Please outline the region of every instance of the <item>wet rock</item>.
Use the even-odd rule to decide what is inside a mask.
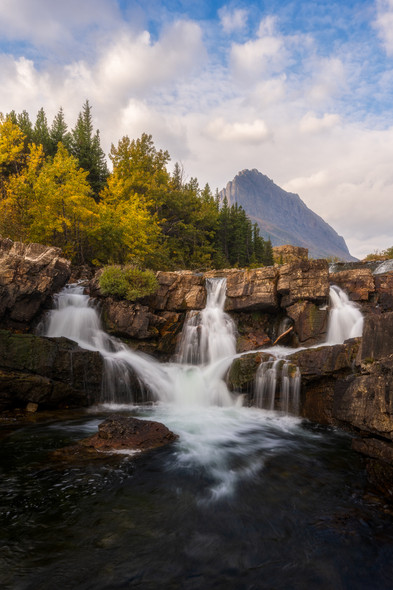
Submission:
[[[225,311],[257,311],[270,312],[277,311],[278,307],[278,302],[276,288],[278,273],[277,269],[273,267],[266,267],[255,269],[229,269],[221,271],[211,271],[204,274],[206,278],[213,277],[226,277],[227,281],[226,287],[227,289],[225,307]]]
[[[374,277],[370,268],[357,268],[355,269],[341,271],[334,273],[331,277],[331,283],[337,285],[347,293],[351,301],[364,302],[369,300],[371,296],[375,291]]]
[[[304,344],[308,346],[324,341],[326,336],[327,331],[328,313],[327,308],[322,308],[309,301],[299,301],[288,307],[286,311],[288,315],[294,322],[294,330],[297,336],[300,345]]]
[[[290,264],[304,260],[308,260],[308,249],[306,248],[289,245],[284,245],[273,247],[273,253],[274,263],[279,265],[286,264]]]
[[[62,460],[70,460],[103,459],[103,453],[114,453],[117,451],[146,451],[167,445],[177,440],[178,436],[172,432],[164,425],[158,422],[146,420],[141,420],[133,417],[119,416],[114,416],[106,420],[99,425],[98,433],[80,441],[75,445],[59,449],[52,454],[54,458]]]
[[[279,268],[279,275],[277,287],[277,291],[281,298],[281,306],[286,308],[301,300],[306,300],[321,304],[327,303],[329,291],[328,274],[328,264],[326,260],[315,260],[307,261],[305,260],[294,264],[286,264]]]
[[[334,402],[334,417],[362,431],[375,434],[386,439],[393,440],[393,354],[379,361],[367,363],[362,366],[363,373],[368,369],[368,373],[359,375],[354,377],[340,396],[336,396]]]
[[[236,325],[238,334],[236,350],[239,352],[244,352],[258,349],[262,347],[271,344],[271,338],[268,334],[272,332],[272,316],[259,312],[247,313],[241,312],[239,313],[232,313],[231,316]]]
[[[361,358],[363,361],[367,359],[371,361],[376,359],[380,359],[393,353],[393,311],[382,315],[369,315],[365,317],[364,322],[362,343],[361,352]]]
[[[378,307],[382,312],[393,311],[393,272],[385,274],[380,274],[374,275],[375,289],[377,298],[376,303]]]
[[[0,379],[1,399],[0,403],[2,408],[25,406],[28,402],[38,403],[46,408],[86,406],[98,400],[100,396],[103,373],[103,359],[99,353],[82,349],[75,343],[65,338],[48,338],[36,336],[29,334],[12,334],[4,330],[0,330]]]
[[[71,263],[62,257],[61,249],[37,244],[24,244],[6,239],[0,238],[0,325],[24,331],[30,329],[32,322],[36,321],[43,308],[49,304],[51,296],[65,285],[71,275]]]
[[[339,376],[347,376],[353,372],[356,359],[360,345],[360,338],[349,340],[345,343],[332,346],[322,346],[318,348],[311,348],[299,351],[287,357],[290,361],[298,366],[301,372],[303,381],[310,382],[321,378],[334,375]]]

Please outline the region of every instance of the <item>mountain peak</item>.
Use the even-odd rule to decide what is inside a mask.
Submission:
[[[321,258],[336,257],[343,260],[356,260],[350,254],[343,238],[328,224],[324,220],[305,205],[299,195],[285,191],[277,185],[268,177],[256,169],[244,169],[238,173],[233,180],[227,183],[226,188],[219,193],[221,201],[226,197],[229,204],[239,203],[252,221],[257,223],[264,238],[270,238],[274,246],[289,244],[308,248],[310,256],[314,258]]]

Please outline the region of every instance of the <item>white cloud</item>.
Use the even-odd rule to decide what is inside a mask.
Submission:
[[[257,39],[248,40],[244,43],[235,43],[232,45],[230,58],[232,67],[235,75],[241,79],[248,79],[257,83],[260,78],[269,74],[280,71],[286,61],[287,55],[283,37],[279,34],[275,34],[275,20],[269,17],[260,22]]]
[[[26,40],[38,46],[47,45],[66,45],[83,30],[99,27],[104,30],[117,26],[120,21],[120,16],[116,0],[68,0],[64,2],[49,0],[0,0],[0,33],[3,38],[11,39]]]
[[[313,64],[313,71],[310,80],[309,96],[314,104],[323,104],[327,101],[343,93],[347,88],[347,79],[344,65],[339,57],[332,57],[317,59]]]
[[[248,12],[244,9],[236,9],[232,10],[225,6],[217,12],[220,18],[220,22],[223,29],[225,33],[229,34],[245,30],[247,24]]]
[[[225,122],[223,118],[216,118],[207,125],[207,134],[213,139],[226,142],[240,143],[257,144],[262,142],[269,138],[270,135],[266,124],[263,120],[257,119],[250,123],[245,123],[237,122],[231,123]]]
[[[315,133],[336,127],[340,121],[340,116],[336,114],[329,113],[325,113],[322,117],[318,118],[314,113],[308,112],[302,118],[299,125],[300,131],[303,133]]]
[[[374,25],[377,30],[379,36],[388,55],[393,55],[393,0],[377,0],[377,16],[375,20]]]

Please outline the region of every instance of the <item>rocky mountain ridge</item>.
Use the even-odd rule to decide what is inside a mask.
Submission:
[[[252,170],[243,170],[231,181],[227,183],[226,188],[221,190],[219,194],[221,202],[226,197],[229,205],[236,203],[240,204],[252,221],[257,223],[264,238],[270,238],[274,247],[286,244],[308,248],[311,258],[336,258],[347,261],[356,260],[350,253],[343,238],[328,224],[318,215],[308,208],[297,194],[287,192],[274,183],[271,179],[254,169]]]

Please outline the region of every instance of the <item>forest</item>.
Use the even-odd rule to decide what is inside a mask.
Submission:
[[[19,241],[40,243],[59,247],[76,264],[99,266],[110,264],[130,264],[155,270],[199,269],[269,265],[273,263],[272,244],[260,236],[258,226],[249,219],[242,207],[219,202],[218,193],[213,194],[208,184],[201,188],[196,177],[186,180],[181,164],[175,163],[172,173],[168,171],[170,156],[168,151],[156,148],[151,135],[144,133],[136,140],[124,135],[116,145],[112,144],[109,155],[111,172],[101,145],[99,130],[94,130],[91,105],[86,100],[73,128],[69,130],[62,107],[49,125],[44,109],[40,109],[33,124],[27,112],[0,114],[0,235]]]

